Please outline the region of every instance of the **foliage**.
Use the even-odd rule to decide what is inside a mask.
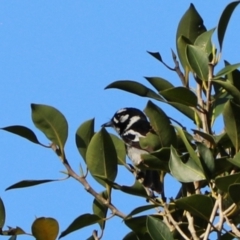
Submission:
[[[85,187],[94,198],[93,203],[93,213],[85,213],[74,220],[58,237],[61,238],[72,232],[93,224],[99,224],[101,231],[100,236],[95,229],[90,239],[101,239],[108,219],[115,216],[122,218],[130,231],[123,239],[127,240],[144,239],[208,239],[212,232],[216,232],[219,239],[232,239],[240,237],[239,225],[240,199],[239,195],[240,185],[240,86],[239,82],[240,78],[240,63],[230,64],[224,60],[225,67],[215,74],[215,68],[220,61],[224,37],[231,15],[240,1],[236,1],[227,5],[220,18],[217,28],[207,30],[200,15],[192,3],[181,19],[177,27],[176,40],[177,55],[172,51],[174,67],[167,66],[158,52],[148,52],[170,70],[176,72],[181,82],[181,86],[174,86],[167,80],[161,77],[145,77],[152,86],[153,90],[135,81],[116,81],[108,85],[106,89],[115,88],[123,90],[142,97],[146,97],[169,105],[175,108],[193,122],[195,127],[191,132],[171,117],[167,116],[159,106],[149,100],[144,111],[157,135],[154,139],[150,137],[141,142],[142,148],[154,144],[155,151],[141,156],[145,167],[159,171],[163,177],[170,173],[182,186],[177,197],[169,200],[161,197],[151,198],[147,195],[143,187],[137,180],[133,186],[122,186],[115,182],[119,164],[124,165],[131,173],[135,172],[126,163],[125,158],[126,154],[124,144],[117,136],[108,133],[104,128],[95,133],[93,118],[81,124],[76,132],[76,145],[89,171],[96,181],[105,187],[105,192],[98,193],[90,186],[87,180],[88,174],[78,175],[72,168],[64,151],[64,147],[68,136],[68,124],[63,114],[53,107],[39,104],[31,104],[32,120],[36,127],[41,130],[51,142],[51,146],[46,146],[39,142],[34,132],[25,126],[9,126],[0,129],[13,133],[39,145],[53,150],[61,160],[67,171],[68,176],[73,178]],[[127,215],[115,207],[111,201],[111,194],[115,189],[137,196],[148,198],[149,205],[140,206],[133,210]],[[35,220],[32,225],[32,236],[38,240],[45,239],[54,240],[58,236],[59,228],[58,223],[54,218],[41,218]],[[6,213],[3,201],[0,198],[0,235],[12,235],[11,239],[15,239],[18,234],[27,234],[20,227],[4,230]],[[7,188],[8,189],[28,187],[53,181],[54,180],[23,180]],[[213,125],[216,119],[223,115],[224,123],[222,134],[216,135],[213,131]],[[219,52],[211,40],[212,36],[216,29],[219,45]],[[137,215],[152,208],[157,208],[156,214],[148,215]]]

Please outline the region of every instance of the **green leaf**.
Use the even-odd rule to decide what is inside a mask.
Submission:
[[[206,29],[203,23],[203,20],[195,8],[195,7],[191,2],[190,6],[183,16],[180,21],[177,29],[176,40],[181,36],[181,35],[186,37],[192,42],[194,42],[197,37],[201,34],[206,31]]]
[[[190,66],[187,58],[186,51],[187,46],[192,44],[192,43],[189,39],[182,35],[177,39],[177,48],[179,59],[184,70],[185,74],[185,76],[187,76],[190,70]]]
[[[225,105],[223,113],[223,117],[225,126],[225,129],[230,139],[236,150],[237,152],[240,148],[240,106],[236,104],[231,101],[228,101]]]
[[[240,168],[240,152],[236,153],[233,159],[227,159],[229,162],[236,166]]]
[[[84,160],[86,161],[86,156],[87,148],[94,134],[94,119],[90,119],[81,124],[77,130],[75,137],[75,141],[79,152]]]
[[[231,83],[232,84],[240,91],[240,80],[239,82],[240,76],[240,71],[237,69],[236,69],[231,72],[227,74],[227,78]],[[227,66],[231,65],[230,63],[225,60],[224,62],[226,67]]]
[[[186,68],[188,64],[184,55],[186,54],[186,47],[183,47],[187,45],[182,42],[184,42],[193,43],[199,35],[206,31],[206,29],[203,23],[203,20],[192,3],[189,8],[182,17],[180,21],[177,29],[176,38],[176,42],[178,55],[180,59],[180,61],[186,73]],[[188,39],[187,41],[185,40]]]
[[[168,81],[162,78],[158,77],[145,77],[146,80],[158,91],[166,90],[167,89],[175,87]]]
[[[180,103],[174,102],[166,102],[170,105],[175,108],[190,119],[194,122],[195,122],[195,120],[194,111],[189,107]]]
[[[144,110],[150,121],[152,127],[159,137],[162,147],[168,147],[171,145],[175,146],[177,141],[176,134],[174,129],[169,119],[165,113],[158,107],[153,103],[150,101],[149,100],[146,107]]]
[[[232,95],[232,96],[237,103],[240,103],[240,91],[233,85],[228,81],[217,80],[213,80],[213,82],[218,84],[222,87],[231,95]],[[226,96],[225,99],[227,99]]]
[[[56,240],[59,230],[59,226],[57,221],[55,219],[51,218],[40,217],[42,218],[38,218],[33,222],[32,227],[32,233],[36,240]]]
[[[2,128],[0,128],[1,129],[12,133],[22,137],[34,143],[44,146],[44,145],[39,142],[34,132],[30,129],[24,126],[16,125],[14,126],[10,126]]]
[[[60,181],[58,180],[25,180],[21,181],[12,185],[5,189],[8,190],[19,188],[29,187],[41,184],[55,181]]]
[[[144,198],[148,197],[148,196],[145,189],[144,189],[143,185],[136,180],[135,179],[135,183],[131,186],[127,186],[123,185],[118,188],[120,190],[128,194],[134,195],[137,196],[144,197]]]
[[[196,107],[197,105],[197,96],[190,90],[184,87],[175,87],[173,88],[169,88],[160,92],[160,93],[167,101],[180,103],[181,104],[192,107]]]
[[[141,148],[145,149],[149,152],[150,152],[160,149],[162,145],[161,140],[157,134],[156,133],[148,132],[145,138],[141,137],[140,138],[140,144]]]
[[[240,2],[240,1],[234,1],[236,2],[231,2],[231,3],[227,5],[222,14],[219,20],[217,32],[219,44],[220,46],[220,51],[222,51],[222,46],[226,30],[230,19],[233,12],[235,8]]]
[[[118,163],[118,164],[123,165],[126,163],[126,148],[124,142],[119,138],[115,135],[113,134],[109,134],[111,138],[117,153]]]
[[[175,130],[176,129],[179,136],[181,138],[185,145],[192,160],[194,160],[194,161],[202,171],[203,172],[202,164],[201,163],[199,158],[198,157],[196,153],[190,144],[186,136],[184,131],[183,130],[183,129],[178,126],[175,126]]]
[[[107,213],[108,209],[108,207],[101,202],[99,201],[95,198],[93,202],[93,207],[92,205],[93,211],[93,213],[99,217],[103,221],[99,222],[99,224],[102,230],[105,228],[105,220],[102,219],[106,218]],[[107,190],[100,193],[100,194],[103,198],[107,200],[108,198]]]
[[[147,229],[146,228],[146,222],[147,216],[137,216],[139,217],[129,218],[124,220],[125,224],[131,229],[138,235],[139,234],[145,234]]]
[[[123,240],[139,240],[139,239],[135,233],[133,232],[129,232],[128,234],[124,236]]]
[[[97,223],[101,220],[97,215],[93,214],[83,214],[77,218],[68,226],[66,230],[65,230],[60,234],[59,239],[69,234],[70,233],[85,227]]]
[[[104,186],[106,185],[102,178],[107,179],[113,182],[114,182],[115,179],[117,174],[117,153],[112,140],[105,128],[103,128],[93,136],[88,146],[86,154],[86,163],[89,170],[91,174],[98,182]]]
[[[206,178],[205,177],[202,171],[194,161],[190,158],[189,159],[186,163],[183,163],[181,159],[178,155],[176,150],[172,147],[171,148],[171,155],[169,163],[169,166],[171,173],[178,181],[183,182],[190,182],[203,180]]]
[[[215,160],[212,153],[210,149],[208,148],[203,144],[199,142],[198,142],[196,143],[197,147],[201,160],[203,167],[205,171],[205,175],[207,175],[209,179],[210,178],[212,177],[215,171]]]
[[[159,61],[162,62],[162,58],[159,52],[153,52],[147,51],[148,53]]]
[[[216,80],[220,78],[221,76],[226,75],[232,72],[238,68],[240,67],[240,63],[235,64],[229,65],[226,66],[222,69],[215,75],[213,79]]]
[[[140,213],[144,211],[151,210],[149,209],[160,207],[157,205],[146,205],[144,206],[138,207],[133,210],[128,214],[126,218],[132,217],[132,216]]]
[[[1,230],[4,225],[6,217],[6,214],[4,204],[1,198],[0,199],[0,228]]]
[[[163,101],[163,99],[156,93],[152,90],[141,84],[137,82],[128,80],[124,80],[122,81],[116,81],[110,84],[106,87],[104,88],[107,89],[114,88],[123,90],[140,96],[145,97],[151,98],[159,101]]]
[[[150,216],[148,216],[147,219],[146,226],[147,224],[147,229],[152,239],[153,240],[174,240],[173,236],[171,232],[167,226],[166,225],[162,220],[156,217]]]
[[[144,165],[148,166],[148,169],[157,170],[161,170],[167,172],[169,172],[168,162],[169,160],[169,155],[168,153],[168,157],[164,158],[164,160],[160,159],[159,157],[152,154],[142,154],[141,156]]]
[[[219,177],[215,179],[215,183],[217,187],[218,188],[224,192],[228,192],[228,190],[229,186],[236,183],[239,184],[240,182],[240,173],[235,173],[237,174],[228,175],[230,176]]]
[[[236,183],[238,184],[234,184],[230,185],[228,190],[229,192],[229,194],[234,203],[236,203],[238,205],[240,202],[240,194],[239,196],[240,188],[240,183]]]
[[[186,53],[189,64],[190,65],[192,70],[198,77],[200,79],[204,81],[207,81],[208,79],[209,66],[208,68],[209,61],[208,58],[205,52],[200,48],[196,46],[194,46],[188,45],[186,49]]]
[[[67,139],[68,133],[68,124],[63,114],[60,112],[55,108],[50,106],[37,104],[31,104],[32,114],[32,119],[36,127],[42,131],[49,140],[50,140],[60,148],[61,152],[62,153],[63,153],[63,149]]]
[[[209,218],[211,214],[213,207],[213,202],[212,198],[209,197],[204,195],[196,194],[198,195],[187,196],[189,197],[184,197],[175,201],[176,206],[181,209],[188,211],[194,215],[198,216],[203,219],[208,221]]]
[[[194,45],[199,47],[201,49],[209,56],[211,54],[212,50],[212,44],[211,39],[214,32],[216,28],[214,28],[210,30],[202,33],[202,34],[198,36],[194,43]]]

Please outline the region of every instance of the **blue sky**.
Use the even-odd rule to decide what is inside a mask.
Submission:
[[[132,95],[122,91],[114,90],[104,90],[105,86],[116,80],[135,80],[148,85],[142,76],[159,76],[167,79],[175,85],[181,84],[177,75],[171,72],[149,55],[146,51],[159,51],[166,62],[172,66],[171,49],[175,50],[175,36],[178,23],[181,17],[190,5],[191,1],[116,1],[112,0],[100,1],[73,1],[54,0],[50,1],[10,0],[0,2],[0,77],[1,81],[0,96],[0,127],[15,125],[24,125],[34,130],[41,142],[46,144],[50,142],[34,126],[31,120],[30,103],[36,103],[47,104],[55,107],[61,111],[67,119],[69,124],[69,137],[66,146],[66,154],[71,164],[76,171],[83,162],[75,146],[75,132],[79,125],[86,120],[95,117],[95,128],[98,132],[100,125],[110,119],[115,111],[123,107],[135,107],[143,109],[148,99]],[[7,187],[23,179],[56,179],[65,177],[59,172],[64,169],[57,157],[52,152],[21,138],[2,131],[0,138],[1,169],[0,180],[0,195],[4,202],[7,213],[6,226],[21,226],[26,232],[31,232],[31,224],[37,216],[53,217],[58,220],[61,232],[79,215],[92,212],[92,204],[93,198],[77,182],[72,179],[65,181],[46,184],[24,189],[5,191]],[[223,58],[232,63],[240,62],[239,56],[240,48],[240,8],[238,7],[232,17],[224,43]],[[204,20],[205,25],[209,30],[217,25],[220,15],[229,0],[205,1],[192,1]],[[122,194],[114,191],[113,200],[114,204],[123,212],[127,214],[134,208],[146,204],[144,199]],[[118,217],[108,221],[103,239],[120,239],[130,231]],[[68,240],[88,238],[94,229],[99,229],[97,224],[68,235],[64,239]],[[188,127],[190,123],[186,118],[167,106],[158,103],[165,112]],[[120,167],[117,183],[131,185],[134,179],[126,170]],[[168,178],[166,187],[167,197],[175,196],[178,184],[174,181]],[[98,191],[104,190],[89,177],[90,184]],[[218,132],[222,128],[219,122],[215,128]],[[20,236],[19,239],[32,239],[27,236]],[[215,34],[214,43],[218,46]],[[224,65],[220,63],[219,68]]]

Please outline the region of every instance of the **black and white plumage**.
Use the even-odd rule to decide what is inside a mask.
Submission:
[[[141,158],[141,154],[145,154],[149,151],[142,149],[139,142],[140,138],[145,138],[148,132],[154,132],[151,127],[150,123],[144,113],[138,109],[134,108],[122,108],[116,112],[110,121],[102,125],[104,127],[113,127],[124,141],[126,146],[128,156],[135,166],[139,165],[142,160]],[[150,170],[143,171],[139,171],[139,177],[143,178],[142,182],[144,186],[161,194],[162,188],[162,184],[160,181],[160,177],[158,171]]]

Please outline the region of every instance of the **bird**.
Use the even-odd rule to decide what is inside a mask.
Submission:
[[[117,111],[113,116],[110,121],[102,125],[102,127],[111,127],[115,129],[118,134],[124,142],[126,147],[126,151],[129,158],[137,169],[137,179],[141,181],[147,192],[148,196],[154,196],[153,191],[154,191],[160,194],[162,193],[162,187],[163,189],[162,183],[160,180],[160,175],[158,171],[154,170],[141,170],[136,167],[142,162],[141,154],[148,154],[149,151],[141,148],[140,143],[140,138],[145,138],[148,132],[155,133],[150,124],[145,114],[140,110],[136,108],[130,107],[125,107],[127,108],[122,108]]]

